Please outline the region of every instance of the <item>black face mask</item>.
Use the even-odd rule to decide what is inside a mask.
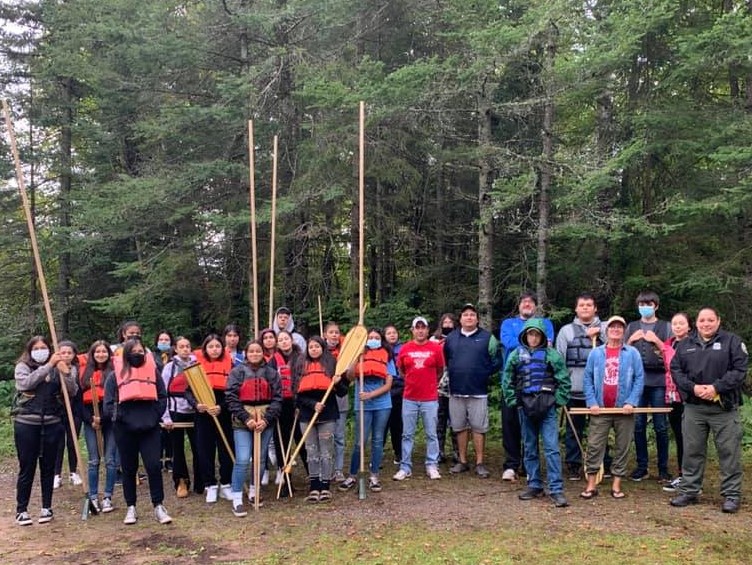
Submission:
[[[453,328],[449,327],[442,327],[442,335],[445,336],[449,335],[453,330]]]
[[[129,365],[138,368],[144,365],[145,361],[145,353],[135,353],[131,352],[126,354],[125,357]]]

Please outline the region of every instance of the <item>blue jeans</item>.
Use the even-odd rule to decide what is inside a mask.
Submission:
[[[346,411],[340,411],[339,418],[336,422],[334,433],[334,470],[341,472],[344,467],[344,456],[347,418],[349,413],[349,409]]]
[[[233,492],[237,493],[242,492],[244,483],[249,470],[249,462],[251,458],[253,449],[254,433],[248,429],[233,428],[233,433],[235,448],[235,463],[232,470],[231,488]],[[260,469],[262,474],[266,466],[266,462],[269,444],[271,440],[274,429],[273,425],[264,429],[261,435],[261,450]],[[251,485],[255,479],[251,475]]]
[[[412,452],[419,414],[422,420],[426,437],[426,458],[425,463],[426,467],[438,467],[439,445],[437,433],[438,413],[438,401],[415,401],[403,399],[402,410],[403,428],[401,461],[400,468],[407,472],[412,472]]]
[[[99,472],[101,456],[99,453],[96,431],[90,424],[84,422],[84,434],[88,455],[88,476],[89,496],[93,498],[97,497],[99,488]],[[104,496],[106,498],[112,498],[117,474],[116,454],[117,450],[114,435],[114,430],[111,423],[105,424],[102,430],[104,449],[104,461],[106,470]]]
[[[669,435],[666,414],[651,414],[656,438],[657,463],[659,474],[668,474]],[[635,419],[635,425],[634,434],[637,469],[648,470],[647,414],[636,414]],[[665,407],[665,387],[644,387],[639,406],[644,407]]]
[[[519,416],[524,447],[524,465],[528,478],[528,488],[543,489],[544,485],[541,474],[541,469],[539,455],[539,435],[543,441],[543,450],[546,462],[549,494],[563,493],[563,486],[561,456],[559,446],[559,430],[557,414],[557,408],[554,406],[549,409],[545,417],[539,421],[532,421],[525,414],[523,410],[519,409]]]
[[[390,417],[391,408],[379,410],[364,410],[364,430],[365,442],[367,443],[370,433],[371,439],[371,449],[370,472],[373,475],[377,475],[383,458],[384,440],[385,430]],[[355,436],[350,466],[350,475],[356,475],[360,466],[360,413],[357,409],[355,412]]]

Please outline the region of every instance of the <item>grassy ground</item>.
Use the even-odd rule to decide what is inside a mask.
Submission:
[[[166,527],[156,523],[151,515],[148,484],[139,486],[139,522],[134,526],[123,526],[124,505],[119,488],[115,496],[116,512],[81,520],[82,492],[68,483],[54,493],[55,520],[49,524],[20,528],[13,524],[16,463],[12,457],[0,458],[0,492],[5,503],[0,521],[0,536],[11,542],[0,544],[0,563],[120,563],[151,564],[228,563],[310,564],[349,563],[452,564],[540,562],[635,563],[748,563],[752,554],[752,510],[745,504],[738,515],[721,514],[717,464],[710,462],[701,505],[683,509],[671,508],[660,484],[652,478],[640,483],[624,481],[625,500],[611,499],[608,484],[601,485],[600,496],[589,502],[578,498],[583,482],[566,482],[570,507],[556,510],[547,499],[524,502],[517,500],[525,482],[502,483],[498,442],[492,440],[489,461],[493,476],[486,481],[469,474],[450,476],[444,467],[442,481],[428,481],[418,464],[413,478],[398,484],[389,478],[397,470],[387,449],[383,474],[384,491],[358,500],[357,492],[337,493],[330,504],[307,505],[302,496],[276,501],[271,485],[264,493],[266,506],[244,518],[234,518],[227,500],[208,506],[198,494],[182,500],[175,499],[170,474],[163,474],[167,507],[175,521]],[[292,476],[299,493],[306,487],[298,469]],[[32,514],[38,513],[39,494],[36,488],[32,498]],[[747,471],[752,470],[752,457],[745,461]],[[0,431],[7,433],[7,417]],[[748,487],[744,498],[751,499]]]

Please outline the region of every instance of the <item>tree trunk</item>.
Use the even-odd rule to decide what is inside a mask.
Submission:
[[[547,289],[547,259],[549,232],[550,194],[552,180],[552,165],[554,157],[553,140],[554,106],[554,78],[553,74],[556,51],[556,45],[558,30],[551,22],[547,39],[544,66],[545,93],[542,135],[542,156],[539,173],[540,179],[538,235],[537,242],[537,264],[536,269],[537,291],[539,303],[545,310],[548,304]]]
[[[477,103],[478,115],[479,174],[478,179],[479,226],[478,259],[478,308],[480,325],[490,329],[492,321],[493,289],[493,243],[494,233],[492,201],[491,195],[492,175],[492,168],[488,156],[492,143],[492,119],[491,102],[486,91],[486,85],[484,82],[478,95]]]

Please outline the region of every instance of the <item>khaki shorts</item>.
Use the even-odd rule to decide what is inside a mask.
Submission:
[[[487,397],[466,397],[450,396],[449,401],[449,415],[453,432],[461,432],[469,429],[476,433],[486,433],[489,427],[488,414],[488,404]]]

